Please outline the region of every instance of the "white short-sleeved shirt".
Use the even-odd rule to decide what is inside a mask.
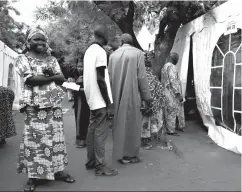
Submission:
[[[113,102],[110,83],[109,76],[107,68],[107,55],[105,51],[102,47],[97,44],[92,44],[86,51],[84,57],[84,63],[83,80],[84,90],[86,97],[90,110],[94,110],[107,107],[106,106],[106,104],[103,98],[98,85],[97,80],[97,73],[96,68],[98,67],[102,67],[102,66],[106,67],[105,72],[105,80],[107,87],[109,98],[112,104]]]

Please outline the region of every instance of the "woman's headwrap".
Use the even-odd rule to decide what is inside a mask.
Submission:
[[[46,32],[39,26],[34,26],[36,27],[31,27],[27,30],[26,35],[26,41],[24,47],[24,51],[28,49],[29,47],[29,45],[28,44],[32,37],[37,34],[41,34],[46,38],[47,44],[47,53],[50,54],[52,50],[49,46],[48,43],[48,37]]]
[[[33,36],[37,34],[41,34],[47,39],[48,39],[47,36],[46,32],[39,26],[35,26],[37,27],[32,27],[27,30],[26,35],[26,41],[29,41]]]

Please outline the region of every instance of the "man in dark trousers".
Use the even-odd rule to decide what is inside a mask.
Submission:
[[[95,39],[93,43],[89,46],[85,53],[84,58],[84,69],[83,76],[84,90],[86,97],[90,110],[90,123],[88,128],[87,139],[87,158],[86,169],[95,169],[95,174],[98,176],[102,175],[109,176],[114,176],[118,174],[117,170],[106,167],[105,160],[105,144],[107,139],[109,127],[108,116],[109,107],[113,103],[111,90],[108,72],[107,67],[107,56],[106,52],[103,47],[108,44],[108,29],[102,25],[98,25],[94,30],[94,35]]]

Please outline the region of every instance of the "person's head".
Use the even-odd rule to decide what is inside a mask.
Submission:
[[[179,55],[177,53],[173,52],[171,52],[167,58],[167,62],[169,62],[175,65],[177,64],[179,59]]]
[[[95,41],[96,41],[102,45],[104,46],[108,44],[108,30],[106,26],[104,25],[97,25],[94,29],[94,33]]]
[[[77,70],[80,75],[83,71],[83,63],[81,62],[77,64]]]
[[[78,74],[82,74],[83,70],[83,60],[81,57],[79,60],[78,58],[77,67]]]
[[[133,45],[133,39],[131,35],[127,33],[123,33],[125,34],[122,34],[120,40],[121,38],[121,45],[126,44]]]
[[[50,49],[47,42],[48,41],[47,36],[44,30],[37,26],[38,27],[33,27],[28,30],[26,34],[26,46],[28,50],[28,51],[32,51],[36,53],[43,54],[48,54]]]

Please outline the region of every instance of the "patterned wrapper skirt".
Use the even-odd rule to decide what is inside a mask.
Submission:
[[[162,108],[160,111],[153,115],[149,117],[145,116],[143,116],[142,121],[142,127],[141,138],[151,138],[152,135],[157,134],[158,134],[163,127],[163,113]]]
[[[66,148],[64,135],[63,120],[63,114],[61,108],[57,108],[43,109],[37,110],[31,107],[27,107],[25,114],[25,125],[23,134],[20,146],[20,150],[19,159],[17,165],[17,173],[24,173],[28,175],[28,178],[34,178],[41,179],[54,180],[54,173],[64,170],[68,163],[67,158]]]

